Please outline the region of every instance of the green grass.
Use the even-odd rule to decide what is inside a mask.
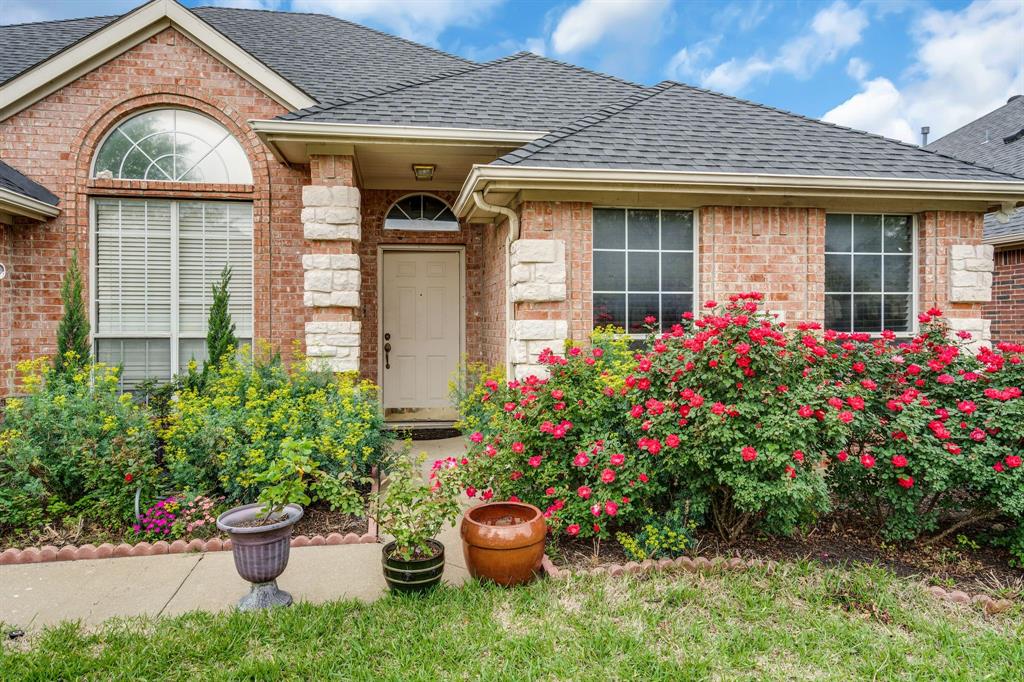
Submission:
[[[443,588],[426,597],[387,597],[369,605],[352,601],[300,606],[267,614],[192,614],[171,619],[113,621],[93,633],[69,624],[33,636],[29,641],[5,645],[0,662],[0,679],[215,679],[558,680],[820,679],[1019,680],[1024,678],[1024,616],[1019,605],[1010,613],[989,617],[976,609],[939,602],[924,593],[922,586],[878,568],[826,569],[816,565],[784,564],[771,575],[763,570],[709,575],[673,574],[619,578],[581,577],[562,582],[545,581],[514,590],[475,584],[459,589]]]

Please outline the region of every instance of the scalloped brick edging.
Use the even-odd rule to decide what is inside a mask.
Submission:
[[[766,568],[769,572],[775,570],[779,562],[771,560],[764,561],[758,559],[746,560],[736,557],[730,558],[716,557],[710,560],[704,557],[680,557],[676,559],[646,560],[640,563],[631,561],[625,564],[613,564],[575,572],[561,569],[554,565],[546,553],[542,558],[542,568],[549,578],[557,580],[565,579],[573,575],[606,575],[617,577],[626,574],[639,574],[655,571],[681,570],[692,573],[730,570],[737,571],[752,568]],[[1009,611],[1013,606],[1014,602],[1008,599],[996,599],[984,594],[971,595],[959,590],[947,591],[938,585],[927,588],[926,592],[937,599],[954,603],[981,607],[989,616]]]
[[[158,541],[151,543],[143,541],[133,545],[125,543],[114,545],[106,542],[98,546],[91,545],[55,547],[51,545],[21,549],[9,548],[0,553],[0,565],[26,564],[59,561],[89,560],[135,556],[148,556],[194,552],[206,552],[227,551],[231,549],[231,539],[213,538],[209,540],[194,539],[190,541],[176,540],[172,542]],[[362,535],[331,533],[326,536],[318,535],[311,537],[300,535],[291,539],[291,548],[314,546],[378,543],[380,538],[375,534],[367,533]]]

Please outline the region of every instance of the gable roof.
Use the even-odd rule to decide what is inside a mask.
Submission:
[[[643,86],[527,52],[522,52],[487,63],[466,65],[456,69],[389,88],[381,88],[330,106],[316,106],[309,109],[280,116],[284,120],[375,125],[397,125],[448,128],[495,129],[548,131],[565,125],[589,112],[643,90]]]
[[[926,149],[1024,176],[1024,95],[1011,98],[1006,104],[927,145]]]
[[[1024,176],[1024,97],[1019,95],[1009,99],[1006,104],[927,145],[925,148],[969,161],[973,161],[1019,175]],[[1006,223],[1000,223],[994,214],[986,214],[984,227],[985,241],[994,244],[1003,244],[1024,241],[1024,209],[1017,209]]]
[[[0,188],[56,207],[59,202],[59,198],[44,186],[32,180],[4,162],[0,159]]]
[[[412,78],[420,78],[445,70],[474,65],[471,61],[328,15],[209,7],[198,7],[190,11],[278,74],[322,103],[341,101],[367,89]],[[83,40],[121,17],[106,16],[69,20],[0,26],[0,45],[6,46],[0,53],[0,85]]]
[[[695,172],[954,180],[1008,181],[1020,178],[875,135],[818,121],[763,105],[670,81],[666,81],[598,111],[496,160],[493,164],[538,167],[637,169]]]

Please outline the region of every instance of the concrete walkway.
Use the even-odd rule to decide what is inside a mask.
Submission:
[[[66,620],[79,620],[86,625],[96,625],[111,617],[175,615],[195,610],[216,611],[231,608],[248,590],[248,584],[236,575],[231,552],[202,553],[0,566],[0,621],[7,630],[17,628],[30,632]],[[353,598],[370,601],[387,593],[381,567],[381,544],[346,545],[292,548],[288,567],[277,583],[298,601],[317,602]],[[457,526],[446,527],[438,538],[446,547],[445,581],[458,586],[467,579]],[[436,459],[465,452],[462,438],[413,442],[412,454],[427,452],[426,468]]]

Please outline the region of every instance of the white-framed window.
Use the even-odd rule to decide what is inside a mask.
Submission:
[[[389,229],[412,231],[435,231],[458,232],[460,227],[457,219],[447,204],[439,198],[430,194],[420,193],[407,195],[394,202],[385,215],[384,228]]]
[[[232,270],[229,307],[240,344],[250,342],[253,334],[253,216],[251,203],[222,201],[175,201],[162,199],[98,198],[91,201],[92,233],[91,321],[97,360],[123,367],[122,384],[129,388],[146,379],[169,379],[194,359],[201,363],[206,357],[205,340],[212,287],[227,264]]]
[[[93,161],[93,177],[181,182],[252,184],[253,178],[248,159],[241,145],[224,126],[208,117],[193,111],[178,109],[154,109],[137,114],[120,123],[105,136]]]
[[[875,333],[887,330],[902,334],[913,333],[915,324],[917,268],[916,257],[916,226],[913,216],[892,214],[845,214],[826,215],[825,254],[825,327],[833,330]]]
[[[683,313],[693,310],[697,279],[696,236],[693,210],[593,208],[593,323],[595,327],[613,325],[635,334],[644,333],[646,317],[654,317],[665,330],[679,322]]]

